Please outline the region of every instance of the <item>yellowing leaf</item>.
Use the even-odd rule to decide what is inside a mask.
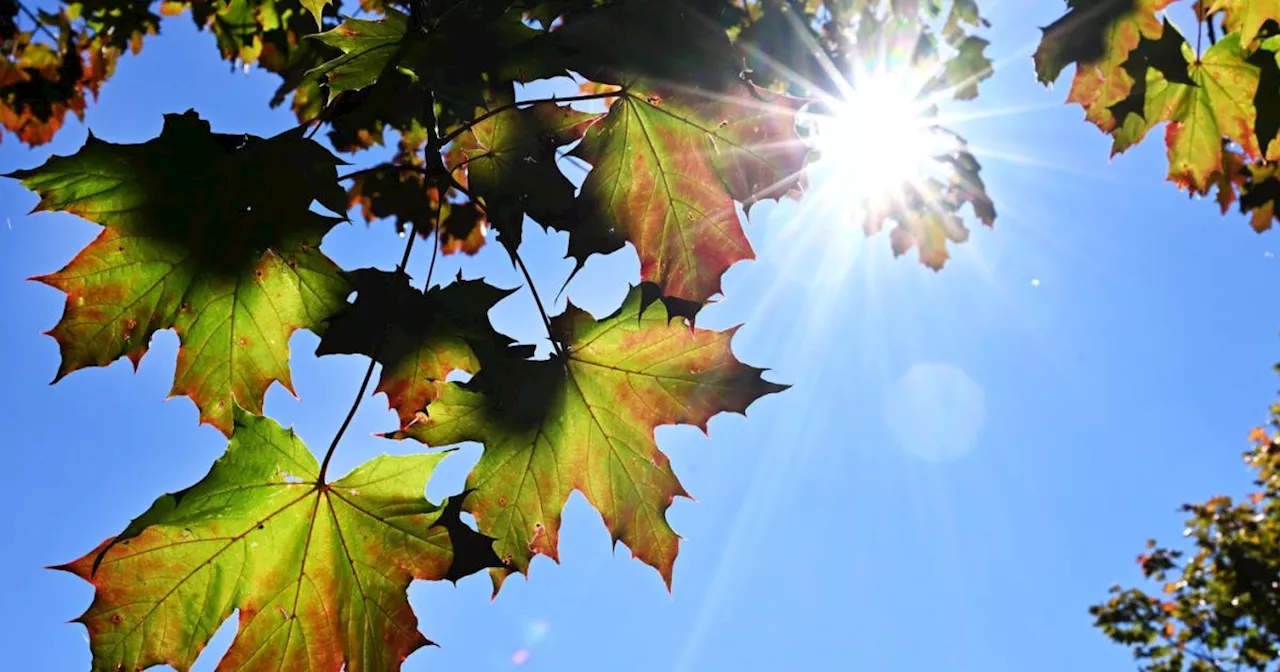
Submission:
[[[1203,192],[1208,189],[1211,177],[1223,165],[1222,140],[1224,136],[1239,145],[1247,157],[1256,158],[1259,153],[1254,127],[1256,115],[1253,100],[1258,84],[1259,68],[1248,63],[1237,34],[1228,34],[1212,46],[1196,61],[1189,45],[1184,45],[1183,50],[1194,86],[1169,81],[1161,77],[1153,85],[1149,80],[1146,119],[1151,124],[1169,120],[1166,135],[1170,165],[1169,179],[1181,187]]]
[[[464,506],[474,514],[481,532],[497,538],[495,549],[508,567],[493,572],[496,589],[510,572],[526,572],[532,555],[540,553],[556,559],[561,512],[570,493],[578,489],[601,514],[613,538],[625,542],[635,556],[658,569],[669,585],[679,540],[664,516],[674,497],[686,494],[653,438],[656,426],[678,423],[705,427],[711,416],[723,411],[743,412],[756,398],[785,388],[761,379],[761,370],[741,364],[733,357],[729,344],[733,331],[719,332],[693,328],[672,319],[659,303],[641,311],[641,291],[633,288],[619,312],[599,321],[572,305],[551,324],[567,355],[539,361],[519,360],[483,364],[480,372],[469,384],[447,383],[427,410],[428,418],[398,433],[437,447],[465,441],[482,441],[485,451],[466,483],[472,492]]]
[[[1162,32],[1161,21],[1155,14],[1173,0],[1070,0],[1068,13],[1044,29],[1042,40],[1034,56],[1037,75],[1042,83],[1049,84],[1056,80],[1066,66],[1073,63],[1079,64],[1088,77],[1111,78],[1125,61],[1130,51],[1138,46],[1141,36],[1156,40]]]
[[[336,181],[336,159],[317,144],[303,138],[301,128],[269,139],[210,133],[209,124],[192,112],[167,115],[161,136],[141,144],[117,145],[92,137],[73,156],[52,158],[41,167],[10,174],[42,197],[37,209],[72,212],[106,228],[61,271],[37,279],[68,294],[63,317],[50,333],[58,342],[63,356],[57,379],[85,366],[104,366],[125,355],[137,365],[156,330],[175,328],[181,341],[172,394],[189,396],[200,410],[200,419],[228,433],[235,405],[260,413],[265,392],[274,380],[291,390],[288,339],[297,328],[317,329],[342,305],[350,287],[338,267],[318,250],[323,235],[339,220],[310,211],[313,200],[342,213],[346,197]]]
[[[425,293],[412,288],[404,275],[373,269],[361,269],[351,273],[357,294],[355,302],[333,318],[317,349],[316,355],[343,354],[361,354],[376,358],[383,365],[377,392],[384,392],[400,418],[402,428],[409,426],[436,396],[439,387],[453,371],[478,372],[482,358],[491,360],[501,355],[512,342],[494,330],[487,317],[489,309],[512,292],[493,287],[479,280],[458,280],[442,288],[433,288]]]
[[[322,484],[316,458],[294,434],[272,421],[237,410],[228,449],[201,481],[184,490],[161,497],[119,535],[64,568],[96,586],[94,602],[78,620],[89,630],[93,672],[142,669],[165,664],[187,671],[213,635],[234,610],[239,609],[239,630],[217,669],[245,672],[318,671],[379,672],[399,669],[407,655],[430,643],[419,631],[405,591],[412,580],[455,580],[497,563],[490,541],[461,523],[457,498],[439,507],[424,499],[425,485],[444,454],[376,457],[337,482]]]
[[[1212,0],[1208,12],[1224,12],[1223,27],[1228,31],[1238,31],[1241,45],[1249,46],[1257,36],[1263,25],[1269,20],[1280,22],[1280,4],[1273,0]]]

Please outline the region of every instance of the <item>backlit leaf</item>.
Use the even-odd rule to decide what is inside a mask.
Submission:
[[[485,445],[480,461],[468,478],[467,488],[475,490],[463,505],[474,514],[481,533],[496,537],[495,549],[508,567],[492,572],[496,589],[510,572],[525,572],[534,553],[556,558],[562,508],[571,492],[578,489],[601,514],[613,538],[626,543],[636,557],[658,569],[669,585],[679,539],[664,516],[674,497],[686,494],[654,440],[655,427],[679,422],[705,428],[710,418],[721,411],[743,412],[758,397],[785,388],[761,379],[761,370],[739,363],[729,350],[733,330],[718,332],[692,328],[678,320],[672,321],[660,303],[641,311],[641,290],[633,288],[619,312],[599,321],[572,305],[553,321],[552,329],[568,354],[547,360],[513,360],[485,366],[469,384],[443,383],[437,400],[428,407],[428,418],[393,436],[415,438],[434,447],[475,440]]]
[[[440,507],[424,499],[427,481],[445,454],[376,457],[334,483],[320,483],[317,459],[296,436],[273,421],[237,410],[228,448],[202,480],[185,490],[162,496],[118,536],[61,568],[91,582],[97,590],[91,607],[76,620],[88,628],[94,671],[140,670],[161,664],[187,671],[213,635],[234,610],[239,610],[238,632],[217,669],[247,672],[290,670],[373,672],[397,670],[408,655],[429,642],[419,631],[405,591],[412,580],[455,580],[498,563],[490,541],[461,523],[456,497]]]
[[[1269,20],[1280,22],[1280,4],[1272,0],[1212,0],[1209,6],[1209,12],[1224,12],[1223,27],[1229,31],[1238,31],[1241,44],[1247,46],[1251,44],[1264,24]]]
[[[1156,14],[1173,0],[1068,0],[1069,12],[1043,30],[1043,37],[1034,56],[1037,77],[1042,83],[1049,84],[1056,80],[1064,68],[1071,64],[1097,64],[1108,77],[1123,64],[1131,50],[1137,47],[1141,37],[1156,39],[1161,35],[1162,25]]]
[[[351,273],[357,294],[355,302],[333,318],[316,351],[316,355],[359,354],[377,358],[382,365],[381,377],[376,391],[386,393],[390,406],[398,412],[402,428],[412,425],[436,396],[439,385],[455,370],[474,374],[480,369],[482,359],[496,360],[513,341],[495,332],[487,317],[489,309],[512,292],[493,287],[480,280],[458,280],[442,288],[434,287],[425,293],[411,287],[406,276],[374,269],[361,269]]]
[[[749,204],[761,198],[775,198],[798,189],[807,150],[795,132],[796,101],[787,97],[761,101],[744,93],[731,98],[703,100],[673,95],[641,97],[632,92],[616,101],[605,118],[591,127],[574,153],[593,166],[580,191],[578,219],[570,233],[569,253],[582,265],[592,253],[610,253],[630,241],[640,258],[642,281],[655,283],[665,296],[700,304],[720,292],[720,277],[737,261],[755,258],[735,211],[734,199]]]
[[[1202,191],[1207,188],[1210,176],[1222,165],[1222,140],[1224,136],[1239,145],[1247,157],[1256,158],[1259,152],[1254,126],[1256,115],[1253,100],[1258,85],[1259,69],[1247,62],[1237,34],[1227,34],[1196,60],[1188,44],[1183,50],[1194,86],[1164,80],[1156,85],[1148,84],[1147,120],[1152,123],[1169,120],[1166,135],[1170,165],[1169,179],[1182,187]]]
[[[161,136],[141,144],[115,145],[92,137],[76,155],[52,158],[41,167],[10,174],[42,197],[37,209],[75,213],[106,228],[61,271],[37,279],[68,294],[63,318],[51,332],[63,352],[57,378],[86,366],[104,366],[125,355],[137,365],[156,330],[174,328],[181,342],[172,394],[189,396],[199,408],[201,420],[229,433],[235,405],[260,413],[266,389],[275,380],[291,390],[288,339],[297,328],[316,329],[341,306],[350,288],[337,266],[318,250],[323,235],[339,220],[310,211],[313,200],[338,213],[345,210],[345,195],[336,180],[336,159],[319,145],[302,138],[301,129],[267,139],[246,135],[215,134],[194,112],[167,115]]]
[[[457,138],[450,153],[448,163],[473,196],[482,199],[489,223],[496,228],[503,244],[513,251],[519,246],[523,219],[526,214],[541,224],[564,228],[574,213],[574,186],[558,168],[558,147],[577,141],[600,115],[582,112],[549,101],[524,108],[511,108],[485,119]]]

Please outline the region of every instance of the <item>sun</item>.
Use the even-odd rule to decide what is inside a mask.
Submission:
[[[819,156],[812,167],[822,173],[822,181],[841,192],[842,197],[863,205],[887,203],[897,199],[904,189],[938,175],[942,168],[937,158],[957,148],[954,136],[941,129],[934,113],[934,103],[921,93],[923,83],[919,74],[909,69],[872,71],[849,82],[840,98],[820,101],[807,110],[801,123],[806,127],[808,140]]]

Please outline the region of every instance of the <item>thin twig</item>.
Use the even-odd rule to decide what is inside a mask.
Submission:
[[[432,225],[435,238],[432,250],[432,254],[423,289],[424,294],[430,290],[432,277],[441,244],[440,231],[441,212],[443,205],[443,199],[438,199],[433,218]]]
[[[61,45],[61,40],[51,32],[41,19],[21,2],[21,0],[14,0],[20,11],[33,21],[37,29],[45,34],[57,44]]]
[[[1197,23],[1197,34],[1195,54],[1196,54],[1196,63],[1200,63],[1201,53],[1201,40],[1204,32],[1203,27],[1205,20],[1205,18],[1200,11],[1195,12]]]
[[[387,162],[355,171],[339,177],[339,181],[351,179],[383,170],[393,170],[419,173],[424,174],[428,172],[426,168],[409,164],[398,164]]]
[[[563,97],[552,97],[519,101],[502,105],[487,111],[444,136],[442,144],[447,144],[459,136],[480,123],[498,114],[521,106],[552,102],[574,102],[619,97],[625,94],[625,88],[615,91]]]
[[[383,333],[376,342],[370,357],[370,361],[357,394],[350,409],[328,448],[323,459],[317,481],[320,487],[324,487],[328,467],[338,444],[350,425],[365,395],[388,334],[392,315],[389,314],[383,327]],[[397,267],[393,283],[397,282],[404,276],[416,236],[412,231],[407,234],[407,240],[400,264]],[[392,291],[391,313],[395,312],[395,298],[399,293]]]
[[[560,344],[555,337],[552,328],[551,320],[543,304],[530,273],[522,258],[519,254],[518,250],[513,250],[511,255],[524,276],[540,313],[549,338],[555,351],[562,356],[565,354]]]

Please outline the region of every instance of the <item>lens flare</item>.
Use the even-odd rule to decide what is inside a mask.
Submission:
[[[843,196],[860,204],[889,202],[897,198],[904,189],[944,173],[944,166],[936,158],[958,148],[955,136],[939,127],[930,101],[920,95],[923,84],[912,70],[883,70],[857,78],[844,98],[816,103],[801,113],[801,128],[819,156],[813,167],[823,174],[821,180],[840,190]]]

